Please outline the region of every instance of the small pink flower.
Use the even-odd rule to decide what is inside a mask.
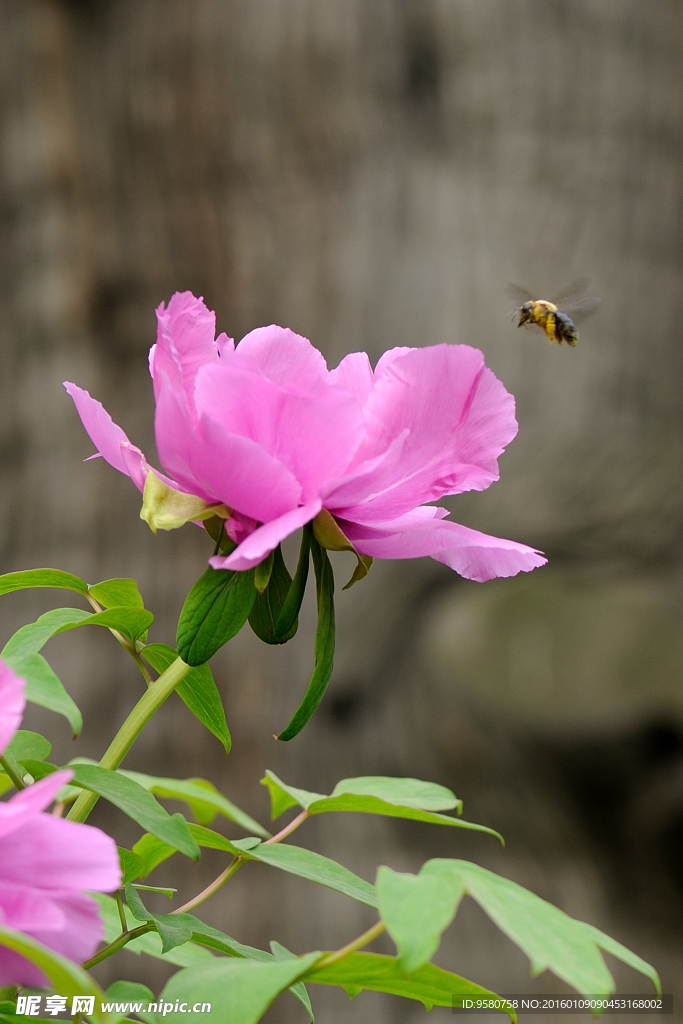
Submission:
[[[445,520],[448,511],[428,503],[469,490],[483,490],[499,478],[497,459],[517,431],[513,398],[485,365],[482,352],[467,346],[439,345],[422,349],[396,348],[383,355],[374,372],[365,353],[350,353],[335,370],[329,371],[322,355],[304,338],[276,325],[251,331],[237,346],[223,334],[215,340],[215,315],[189,292],[174,294],[167,308],[159,306],[157,343],[149,353],[156,403],[155,431],[160,460],[169,476],[150,470],[145,458],[90,394],[67,382],[66,387],[99,454],[144,491],[143,516],[153,528],[171,528],[217,514],[225,518],[228,533],[239,546],[229,555],[210,558],[212,567],[245,570],[259,563],[288,535],[326,510],[361,554],[384,558],[410,558],[430,555],[470,579],[481,581],[528,571],[545,563],[543,555],[526,545],[489,536]]]
[[[57,771],[22,790],[6,802],[0,802],[0,924],[25,933],[72,960],[80,962],[91,956],[105,935],[95,900],[82,890],[112,891],[121,885],[119,858],[114,841],[97,828],[60,819],[44,812],[60,788],[72,778],[73,771]],[[24,705],[24,681],[0,659],[0,754],[4,750],[19,725]],[[46,981],[44,974],[27,959],[0,945],[0,987],[19,985],[43,985]]]

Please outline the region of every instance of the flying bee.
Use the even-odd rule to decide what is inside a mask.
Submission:
[[[572,346],[576,345],[579,336],[574,321],[593,311],[600,302],[600,298],[593,296],[584,296],[590,284],[585,279],[577,282],[552,301],[537,299],[528,291],[512,284],[506,285],[506,292],[520,304],[514,312],[519,315],[518,328],[530,324],[539,326],[545,333],[550,344],[555,340],[561,345],[563,341]]]

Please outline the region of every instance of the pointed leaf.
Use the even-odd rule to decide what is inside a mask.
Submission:
[[[110,609],[97,613],[90,613],[79,609],[69,608],[54,609],[42,615],[39,619],[20,628],[6,644],[1,656],[8,660],[20,658],[37,653],[51,637],[65,631],[85,625],[98,625],[117,630],[133,641],[139,638],[154,621],[154,614],[144,609],[120,607]]]
[[[349,812],[370,813],[468,829],[491,835],[503,842],[501,835],[491,828],[447,815],[433,812],[427,808],[439,806],[461,808],[461,802],[445,787],[415,779],[396,779],[380,776],[341,780],[330,797],[299,789],[285,784],[272,772],[267,769],[265,778],[260,782],[270,790],[273,818],[277,817],[290,806],[298,805],[308,810],[310,815],[328,812]]]
[[[144,877],[143,873],[145,866],[143,859],[134,852],[117,846],[122,874],[122,885],[139,877]]]
[[[49,588],[66,589],[85,595],[88,591],[88,586],[83,580],[69,573],[53,569],[35,569],[11,573],[0,576],[0,595],[24,589],[39,588]]]
[[[309,995],[303,982],[298,982],[289,989],[302,1004],[306,1010],[309,1017],[310,1024],[315,1024],[315,1020]],[[273,939],[270,943],[271,949],[274,959],[281,961],[296,959],[296,955]]]
[[[249,617],[250,626],[256,635],[265,642],[271,644],[283,644],[294,636],[298,627],[298,621],[296,617],[290,629],[283,634],[276,632],[276,627],[293,582],[286,567],[279,545],[272,554],[273,558],[271,573],[266,587],[257,596]]]
[[[256,821],[226,798],[208,781],[201,779],[180,780],[169,778],[152,776],[141,773],[119,769],[118,774],[133,780],[150,792],[162,797],[178,799],[187,803],[195,814],[198,812],[205,819],[212,820],[216,813],[220,813],[250,832],[269,839],[269,833]]]
[[[0,946],[7,948],[25,957],[46,974],[53,986],[55,991],[68,997],[76,995],[96,995],[94,1018],[97,1022],[107,1020],[107,1015],[102,1013],[99,1008],[102,992],[92,978],[79,966],[65,957],[48,948],[29,936],[0,924]]]
[[[439,947],[441,934],[454,918],[464,887],[452,884],[448,878],[397,873],[386,867],[379,867],[376,885],[381,917],[399,950],[399,964],[402,971],[409,974],[428,962]]]
[[[310,545],[312,534],[312,527],[310,523],[303,527],[299,556],[296,571],[275,626],[275,635],[280,636],[289,635],[292,630],[296,633],[298,615],[303,601],[308,575],[310,556]]]
[[[221,1024],[256,1024],[280,992],[294,984],[320,957],[320,953],[311,953],[295,960],[283,962],[274,961],[261,963],[244,959],[215,959],[210,965],[182,970],[171,978],[160,995],[160,1001],[175,1007],[177,1000],[191,1004],[209,1002],[212,1010],[201,1015],[204,1021],[215,1021]],[[171,1010],[168,1014],[164,1013],[164,1021],[185,1020],[184,1015]]]
[[[495,994],[476,984],[431,964],[427,964],[408,976],[402,971],[397,959],[380,954],[356,952],[328,967],[313,969],[305,976],[305,983],[336,985],[344,988],[352,997],[363,989],[382,992],[421,1001],[428,1010],[433,1006],[456,1006],[464,997],[497,999]],[[516,1014],[511,1009],[509,1017],[516,1022]]]
[[[126,1005],[132,1003],[137,1003],[146,1006],[155,1001],[155,997],[151,990],[141,983],[120,980],[112,983],[105,992],[104,999],[110,1004]],[[110,1010],[110,1024],[114,1024],[118,1020],[122,1019],[126,1016],[125,1012]],[[145,1011],[141,1012],[132,1011],[145,1020],[152,1022],[153,1015],[148,1015]]]
[[[80,734],[82,727],[82,714],[60,680],[42,655],[36,653],[21,657],[10,656],[6,659],[16,673],[26,680],[25,695],[27,700],[61,715],[67,719],[75,737]]]
[[[133,853],[140,859],[142,866],[139,876],[142,879],[146,878],[153,870],[176,852],[175,848],[166,843],[149,833],[145,833],[133,846]]]
[[[455,909],[463,892],[475,899],[494,922],[529,958],[533,975],[548,969],[583,994],[606,995],[614,991],[614,982],[601,956],[599,947],[605,948],[656,981],[653,969],[619,944],[581,922],[575,921],[563,912],[517,884],[467,861],[438,859],[426,863],[418,876],[400,875],[387,868],[380,868],[378,874],[378,891],[382,916],[399,949],[402,961],[410,966],[415,964],[433,941],[437,923],[440,928],[448,914],[444,911],[440,921],[436,922],[434,893],[442,886],[444,906]],[[414,892],[422,886],[422,900],[414,899]]]
[[[317,708],[324,694],[332,674],[334,660],[335,640],[334,582],[332,567],[326,552],[313,537],[311,547],[316,578],[316,586],[318,617],[315,647],[315,667],[303,700],[287,726],[278,736],[279,740],[288,741],[298,734],[305,726]]]
[[[584,928],[590,937],[601,949],[619,959],[624,963],[648,977],[652,981],[658,995],[661,995],[661,983],[657,971],[641,958],[620,943],[608,936],[592,925],[582,922]]]
[[[176,687],[176,692],[188,708],[223,745],[226,755],[231,751],[231,739],[222,702],[214,678],[208,665],[202,665],[192,670]],[[144,647],[141,654],[157,672],[162,673],[178,656],[175,648],[162,644],[151,644]]]
[[[335,861],[307,849],[283,843],[275,844],[264,844],[248,847],[245,840],[236,840],[231,844],[235,849],[250,859],[254,859],[334,890],[373,908],[377,908],[377,897],[373,886]]]
[[[126,902],[134,917],[139,921],[148,921],[154,924],[162,940],[162,952],[166,953],[178,946],[190,941],[192,934],[192,927],[183,919],[185,915],[160,915],[154,914],[147,910],[135,887],[128,882],[125,887]]]
[[[134,579],[122,578],[115,578],[89,587],[87,592],[101,605],[107,609],[114,607],[123,607],[144,608],[144,601],[139,592],[137,583]]]
[[[185,819],[179,813],[171,816],[154,798],[151,794],[137,782],[121,773],[98,766],[86,764],[70,764],[75,773],[72,783],[92,791],[111,802],[145,829],[194,860],[198,859],[200,852],[190,833]]]
[[[243,572],[236,572],[208,568],[192,588],[186,599],[179,619],[177,635],[177,649],[183,660],[194,667],[204,664],[228,641],[239,632],[246,621],[256,598],[253,569]]]

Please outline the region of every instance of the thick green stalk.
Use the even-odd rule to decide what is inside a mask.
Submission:
[[[178,657],[149,688],[133,709],[121,727],[99,763],[101,767],[116,770],[144,726],[182,680],[192,669]],[[98,800],[98,795],[90,791],[84,791],[77,799],[66,817],[73,821],[84,822],[87,818]]]

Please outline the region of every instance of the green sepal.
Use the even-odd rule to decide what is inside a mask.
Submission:
[[[294,636],[298,627],[298,620],[295,616],[293,624],[287,632],[282,634],[276,632],[276,626],[280,618],[285,603],[292,587],[293,581],[284,562],[280,545],[271,554],[271,569],[267,586],[257,596],[249,617],[249,623],[253,631],[260,639],[269,644],[283,644]]]
[[[350,540],[346,537],[334,516],[323,508],[313,521],[313,534],[318,543],[325,549],[336,551],[347,551],[353,553],[358,561],[352,576],[343,589],[348,589],[367,575],[374,561],[372,557],[360,554]]]
[[[296,571],[274,628],[275,635],[281,637],[293,635],[296,631],[298,615],[303,601],[308,576],[312,533],[312,526],[309,522],[303,528],[299,554]]]
[[[236,573],[230,570],[215,570],[209,567],[192,588],[184,603],[177,628],[177,651],[186,664],[196,667],[206,663],[222,646],[238,633],[247,620],[257,595],[254,583],[254,569]]]
[[[315,647],[315,667],[305,694],[301,703],[286,728],[278,735],[277,740],[289,741],[302,730],[317,708],[325,692],[333,670],[335,642],[334,579],[332,567],[326,552],[314,538],[310,541],[316,579],[316,587],[318,618]]]

